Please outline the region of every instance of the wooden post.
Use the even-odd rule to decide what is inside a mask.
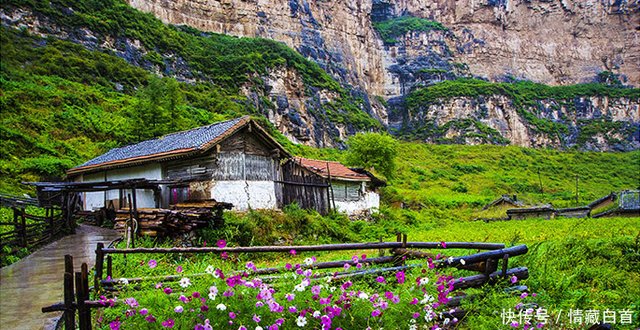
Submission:
[[[131,246],[133,248],[135,248],[135,236],[132,229],[134,217],[132,199],[131,194],[128,194],[129,214],[129,220],[128,225],[125,226],[125,236],[128,235],[130,240]]]
[[[396,267],[402,266],[403,264],[402,257],[394,251],[394,260],[393,265]],[[400,243],[401,241],[402,243],[402,234],[398,232],[396,235],[396,242]]]
[[[83,263],[81,267],[81,272],[75,272],[76,284],[76,302],[78,310],[80,330],[91,330],[91,316],[90,309],[86,306],[84,302],[89,299],[88,280],[88,267],[86,263]]]
[[[102,250],[104,247],[104,243],[100,242],[101,243],[97,243],[96,254],[96,259],[94,279],[94,292],[96,299],[100,290],[99,286],[103,276],[104,254]]]
[[[64,303],[66,309],[64,313],[65,329],[70,330],[75,330],[75,309],[73,305],[74,296],[73,267],[73,259],[71,255],[65,255],[65,262],[64,285]]]
[[[23,247],[27,247],[27,238],[26,225],[25,210],[23,207],[21,210],[21,246]]]
[[[133,207],[133,212],[135,220],[138,221],[139,217],[137,206],[136,187],[135,189],[135,185],[132,189]],[[135,226],[138,227],[134,229],[136,229],[133,236],[136,236],[138,233],[140,229],[139,226]]]
[[[505,277],[506,277],[506,274],[508,266],[508,262],[509,254],[505,254],[503,257],[502,268],[502,276]]]
[[[112,276],[112,256],[110,255],[108,255],[106,261],[107,259],[107,277],[111,278]]]
[[[378,255],[379,257],[383,257],[384,255],[384,249],[380,248],[378,251]],[[381,236],[379,239],[380,244],[381,243],[383,242],[383,238]]]

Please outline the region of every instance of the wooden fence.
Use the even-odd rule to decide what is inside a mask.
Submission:
[[[367,264],[386,265],[386,267],[334,272],[332,276],[339,278],[361,276],[370,276],[381,273],[393,272],[423,265],[419,264],[406,264],[407,259],[425,259],[433,254],[415,249],[442,249],[444,244],[435,242],[407,242],[407,235],[398,235],[396,242],[353,243],[305,246],[280,246],[234,247],[217,248],[213,247],[169,248],[131,248],[127,249],[105,248],[103,243],[97,244],[93,291],[95,300],[102,290],[114,291],[116,282],[112,278],[112,254],[150,254],[157,253],[168,254],[191,253],[195,254],[228,253],[259,253],[288,252],[292,250],[299,252],[351,250],[379,250],[380,256],[367,259]],[[527,279],[529,275],[526,267],[509,268],[509,257],[526,254],[528,250],[526,245],[520,245],[507,248],[502,243],[447,242],[446,249],[460,249],[489,250],[469,255],[433,260],[434,266],[438,268],[451,267],[479,272],[478,274],[459,278],[453,281],[453,290],[460,290],[490,284],[494,284],[508,277],[516,276],[518,281]],[[103,301],[91,300],[87,264],[83,263],[80,272],[73,273],[73,259],[68,254],[65,258],[64,287],[64,302],[42,308],[42,312],[64,311],[63,318],[66,329],[75,329],[77,313],[79,330],[92,329],[91,309],[96,308],[107,307]],[[457,307],[468,296],[461,294],[451,299],[446,305],[454,310],[443,314],[446,317],[456,317],[460,319],[466,314]],[[339,261],[319,262],[302,268],[322,269],[341,268],[346,264],[355,265],[353,259]],[[172,275],[146,278],[127,278],[129,284],[148,280],[160,280],[164,282],[177,281],[184,277]],[[283,268],[265,268],[256,270],[257,275],[273,274],[287,271]],[[509,289],[522,291],[527,290],[526,286],[517,286]],[[384,256],[384,249],[390,249],[392,255]],[[206,274],[191,274],[192,278]]]
[[[15,252],[18,248],[27,248],[37,246],[49,242],[61,234],[65,225],[65,221],[60,208],[53,206],[44,207],[45,216],[39,215],[29,214],[26,209],[29,205],[39,207],[37,199],[11,197],[0,194],[0,205],[12,209],[12,220],[8,221],[0,222],[0,226],[10,226],[11,230],[0,233],[0,253],[4,254],[10,254]],[[5,246],[11,247],[9,253],[5,252]]]

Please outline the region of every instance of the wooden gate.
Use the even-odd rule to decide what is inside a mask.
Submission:
[[[280,208],[293,203],[297,203],[302,209],[313,209],[323,215],[328,214],[330,208],[329,197],[329,185],[326,179],[312,173],[298,164],[294,161],[290,160],[282,166],[282,181],[276,181],[276,188],[278,203],[278,207]]]

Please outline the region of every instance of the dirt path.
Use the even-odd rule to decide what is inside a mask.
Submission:
[[[29,256],[13,264],[0,269],[0,329],[42,329],[45,323],[57,315],[53,313],[45,314],[40,311],[42,307],[62,301],[63,295],[63,286],[64,254],[71,254],[74,258],[74,266],[78,272],[81,264],[86,261],[91,268],[94,264],[96,243],[101,242],[107,244],[118,237],[117,233],[112,230],[84,225],[80,225],[74,235],[67,236],[40,249]]]

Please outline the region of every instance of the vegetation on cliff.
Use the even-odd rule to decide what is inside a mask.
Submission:
[[[385,44],[394,44],[398,42],[397,38],[404,36],[407,32],[421,32],[435,30],[447,31],[448,29],[438,22],[418,17],[410,16],[401,16],[382,21],[373,23],[373,26],[380,35]]]

